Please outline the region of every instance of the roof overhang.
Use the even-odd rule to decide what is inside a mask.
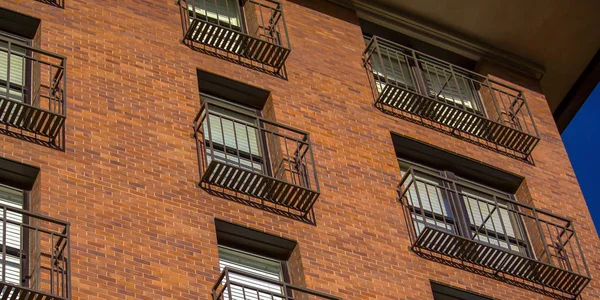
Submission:
[[[449,50],[473,59],[489,59],[540,80],[541,87],[561,131],[568,123],[581,104],[571,103],[589,95],[589,85],[595,85],[598,81],[598,76],[589,76],[587,85],[576,84],[586,69],[594,68],[592,59],[600,47],[600,20],[596,12],[600,11],[600,1],[578,1],[542,0],[522,1],[518,0],[490,1],[464,0],[458,5],[454,0],[429,0],[411,1],[389,0],[329,0],[355,10],[359,17],[385,26],[410,36]],[[572,107],[568,109],[560,109],[560,107]],[[577,90],[578,85],[584,89]]]

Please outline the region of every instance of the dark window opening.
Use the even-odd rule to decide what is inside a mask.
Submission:
[[[469,292],[454,288],[434,282],[431,282],[431,286],[434,298],[434,300],[494,300],[491,298]]]

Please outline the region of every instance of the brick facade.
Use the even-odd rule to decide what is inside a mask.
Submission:
[[[600,276],[600,245],[596,232],[551,113],[537,83],[489,63],[480,64],[478,72],[500,78],[524,91],[542,139],[533,153],[534,166],[406,121],[383,114],[372,106],[373,99],[360,58],[365,45],[355,13],[325,1],[307,0],[284,1],[284,8],[292,49],[286,65],[289,78],[285,80],[192,50],[181,43],[182,34],[179,8],[173,0],[117,1],[67,0],[65,10],[32,0],[0,1],[0,6],[41,19],[41,48],[67,57],[67,100],[66,151],[62,152],[3,135],[0,136],[0,156],[40,167],[40,207],[44,214],[71,222],[72,299],[210,299],[210,290],[219,275],[219,269],[214,218],[224,220],[297,241],[299,246],[293,254],[293,283],[348,299],[432,299],[430,279],[499,299],[546,299],[538,293],[418,257],[409,250],[408,232],[395,189],[400,177],[390,132],[405,135],[525,177],[533,205],[573,219],[593,278]],[[197,187],[198,170],[192,124],[199,107],[197,68],[269,90],[276,121],[310,132],[322,193],[314,208],[316,226],[216,197]],[[594,279],[582,294],[583,299],[600,299],[600,285]]]

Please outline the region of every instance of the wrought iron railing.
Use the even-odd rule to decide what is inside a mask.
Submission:
[[[375,36],[371,38],[363,55],[363,63],[366,68],[375,102],[375,106],[386,113],[428,125],[451,134],[455,134],[479,144],[521,157],[528,157],[539,141],[539,135],[532,115],[522,92],[490,78]]]
[[[69,223],[23,210],[3,205],[0,205],[0,231],[1,235],[0,242],[0,297],[5,299],[71,299],[70,258]]]
[[[399,195],[405,211],[412,247],[416,251],[429,251],[464,261],[492,270],[496,276],[513,276],[541,286],[574,296],[579,295],[590,280],[590,274],[572,222],[567,219],[516,201],[471,183],[452,179],[410,168],[403,177],[398,186]]]
[[[259,117],[235,111],[231,108],[209,100],[205,100],[194,121],[201,184],[209,184],[256,198],[264,205],[266,201],[295,215],[304,216],[310,212],[320,192],[309,133]],[[242,117],[232,117],[232,112],[237,115]]]
[[[236,59],[240,62],[278,72],[283,66],[290,52],[290,44],[281,3],[269,0],[181,0],[179,2],[181,12],[184,35],[184,41],[202,46],[201,50],[204,50]]]
[[[6,134],[47,145],[56,148],[64,148],[64,127],[66,116],[66,59],[58,55],[18,43],[0,37],[0,130]]]
[[[212,300],[303,300],[301,299],[341,300],[341,298],[305,288],[238,270],[232,269],[225,267],[212,289]]]
[[[65,0],[36,0],[42,3],[48,4],[53,6],[61,8],[65,8]]]

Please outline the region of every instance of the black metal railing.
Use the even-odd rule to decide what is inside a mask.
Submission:
[[[490,78],[375,36],[371,38],[363,55],[363,64],[366,68],[375,102],[375,106],[386,113],[418,122],[429,124],[437,129],[461,136],[473,142],[497,149],[524,158],[531,154],[539,140],[539,135],[532,115],[522,92]]]
[[[341,300],[341,298],[301,287],[246,272],[225,267],[212,289],[212,300],[294,300],[311,299],[334,300]]]
[[[202,49],[236,59],[240,62],[278,72],[283,66],[290,52],[290,44],[281,3],[270,0],[179,0],[185,41],[202,45]]]
[[[564,293],[575,296],[579,294],[591,279],[572,221],[519,202],[471,183],[451,179],[411,168],[405,174],[398,186],[399,195],[405,211],[412,247],[416,251],[430,251],[490,269],[498,276],[508,275]]]
[[[9,299],[71,299],[69,223],[23,210],[3,205],[0,205],[0,231],[1,235],[0,272],[0,297],[15,297]]]
[[[35,0],[37,1],[46,4],[61,8],[65,8],[65,0]]]
[[[310,139],[308,133],[257,116],[233,111],[230,107],[205,99],[195,119],[194,124],[201,182],[213,185],[266,201],[288,210],[294,214],[304,216],[310,212],[320,192]]]
[[[64,127],[66,116],[66,59],[58,55],[28,46],[0,37],[0,129],[3,133],[57,148],[64,148]]]

